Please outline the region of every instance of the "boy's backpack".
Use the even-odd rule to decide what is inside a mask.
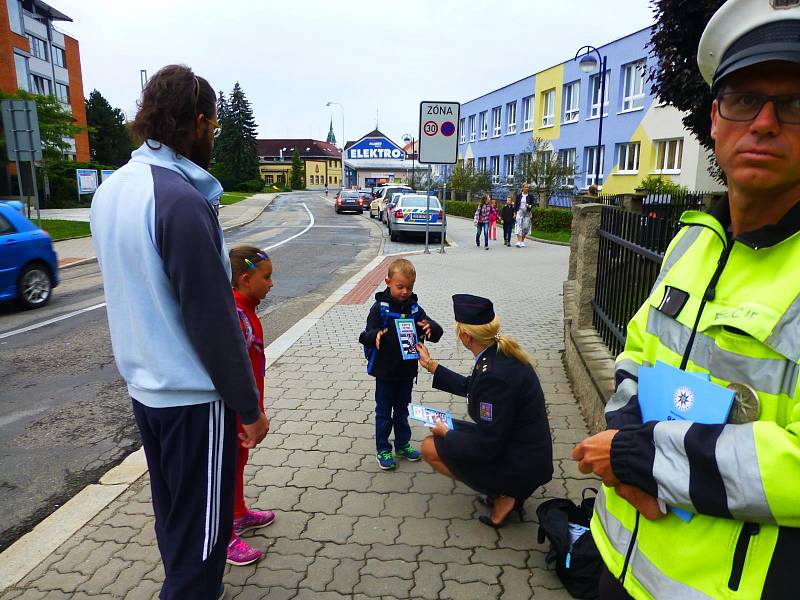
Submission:
[[[567,499],[551,499],[541,504],[536,510],[539,522],[538,541],[541,545],[547,539],[550,543],[550,549],[545,559],[548,566],[555,564],[556,573],[572,597],[583,599],[593,599],[599,597],[598,583],[603,567],[603,562],[589,529],[597,490],[593,488],[586,488],[583,492],[582,500],[579,506]],[[595,496],[586,497],[588,491],[594,492]]]
[[[388,327],[390,319],[408,318],[412,318],[416,321],[418,320],[417,316],[419,312],[419,308],[416,303],[412,305],[409,313],[402,313],[392,312],[388,302],[380,302],[379,307],[380,311],[381,329],[384,329]],[[364,355],[368,362],[367,368],[367,372],[371,374],[375,358],[377,355],[377,348],[364,346]]]

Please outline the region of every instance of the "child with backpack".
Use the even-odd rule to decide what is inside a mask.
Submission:
[[[229,255],[231,263],[233,292],[240,325],[251,363],[259,395],[260,410],[264,413],[264,391],[265,361],[263,331],[260,319],[256,313],[256,308],[273,286],[272,274],[273,268],[271,258],[255,246],[239,246],[231,249]],[[263,557],[263,552],[250,546],[240,537],[244,532],[270,525],[275,519],[275,513],[271,511],[254,511],[247,508],[244,497],[244,469],[249,457],[248,449],[238,446],[236,457],[236,471],[234,495],[234,521],[232,535],[227,548],[227,563],[238,566],[250,564]],[[240,437],[243,432],[241,423],[237,422]]]
[[[410,445],[411,431],[408,421],[408,408],[411,401],[412,387],[418,372],[417,358],[405,358],[395,323],[396,319],[414,319],[418,339],[438,342],[443,333],[442,328],[430,318],[417,303],[418,299],[413,290],[417,274],[412,263],[405,259],[396,259],[390,264],[385,281],[387,288],[377,294],[368,316],[365,330],[360,334],[359,341],[364,347],[365,355],[368,360],[367,372],[376,379],[376,412],[375,419],[377,462],[382,470],[394,470],[396,465],[388,435],[394,430],[394,453],[411,461],[419,461],[422,455]]]

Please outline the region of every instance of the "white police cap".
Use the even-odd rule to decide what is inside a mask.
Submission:
[[[746,67],[764,62],[777,60],[800,63],[800,0],[727,0],[712,17],[703,34],[698,48],[697,61],[703,77],[712,87],[716,87],[723,77]]]

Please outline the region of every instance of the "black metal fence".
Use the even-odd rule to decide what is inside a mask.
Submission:
[[[667,209],[667,203],[658,204],[658,210],[646,210],[644,214],[622,210],[608,199],[601,211],[601,222],[599,232],[599,250],[595,296],[592,304],[594,312],[594,326],[615,357],[624,348],[627,324],[648,296],[657,277],[664,254],[671,240],[677,232],[681,205]]]

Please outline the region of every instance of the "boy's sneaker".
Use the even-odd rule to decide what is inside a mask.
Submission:
[[[396,454],[412,462],[420,461],[421,457],[421,453],[413,448],[410,443],[403,448],[396,450]]]
[[[263,557],[263,552],[254,548],[249,545],[236,534],[229,543],[227,547],[227,557],[226,562],[229,564],[239,566],[247,565],[255,562]]]
[[[233,521],[233,529],[235,534],[239,535],[252,530],[267,526],[273,523],[275,519],[275,513],[271,511],[254,511],[248,510],[246,515]]]
[[[382,470],[394,470],[396,466],[392,453],[389,451],[378,452],[376,457],[379,465]]]

